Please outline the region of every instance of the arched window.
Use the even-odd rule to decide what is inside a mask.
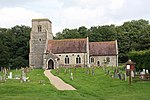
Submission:
[[[42,26],[40,25],[38,25],[38,32],[41,32],[42,30]]]
[[[76,58],[76,64],[80,64],[81,62],[81,58],[78,54]]]
[[[69,59],[68,55],[66,55],[65,60],[65,64],[69,64]]]
[[[91,59],[91,63],[94,63],[94,58],[92,57]]]

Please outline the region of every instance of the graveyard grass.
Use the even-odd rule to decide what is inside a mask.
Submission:
[[[51,100],[149,100],[150,98],[150,82],[136,82],[129,86],[127,81],[122,81],[118,79],[114,79],[109,76],[105,75],[104,71],[103,70],[99,68],[95,69],[94,74],[94,75],[86,73],[87,68],[80,68],[76,69],[71,69],[67,71],[69,72],[64,73],[64,69],[60,69],[58,75],[57,70],[53,70],[52,73],[59,76],[61,78],[66,82],[74,86],[77,90],[73,91],[60,91],[50,84],[48,79],[44,76],[44,70],[40,69],[35,69],[31,71],[26,75],[30,78],[30,82],[22,83],[20,83],[20,80],[8,80],[4,83],[5,82],[0,82],[0,100]],[[69,71],[74,73],[73,74],[74,80],[71,80]],[[13,70],[13,75],[22,73],[20,72],[22,71],[17,71]],[[44,81],[41,85],[39,82],[40,80],[44,80]]]

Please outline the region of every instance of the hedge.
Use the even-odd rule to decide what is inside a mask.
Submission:
[[[141,69],[149,69],[150,71],[150,50],[145,50],[143,51],[133,51],[128,53],[128,57],[133,61],[137,64],[135,65],[138,70]]]

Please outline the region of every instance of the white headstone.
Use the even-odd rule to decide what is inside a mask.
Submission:
[[[131,71],[131,77],[134,77],[134,73],[135,72]]]
[[[26,82],[26,78],[27,77],[23,76],[23,81]]]
[[[10,74],[9,78],[12,79],[12,72],[10,72]]]
[[[146,70],[147,75],[148,74],[148,70]]]
[[[71,78],[73,81],[73,73],[71,71]]]

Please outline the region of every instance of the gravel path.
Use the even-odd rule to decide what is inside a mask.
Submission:
[[[45,70],[44,73],[47,78],[48,76],[49,81],[50,79],[51,84],[55,86],[58,90],[77,90],[75,88],[70,85],[66,83],[62,80],[56,76],[53,75],[50,71],[51,70]]]

